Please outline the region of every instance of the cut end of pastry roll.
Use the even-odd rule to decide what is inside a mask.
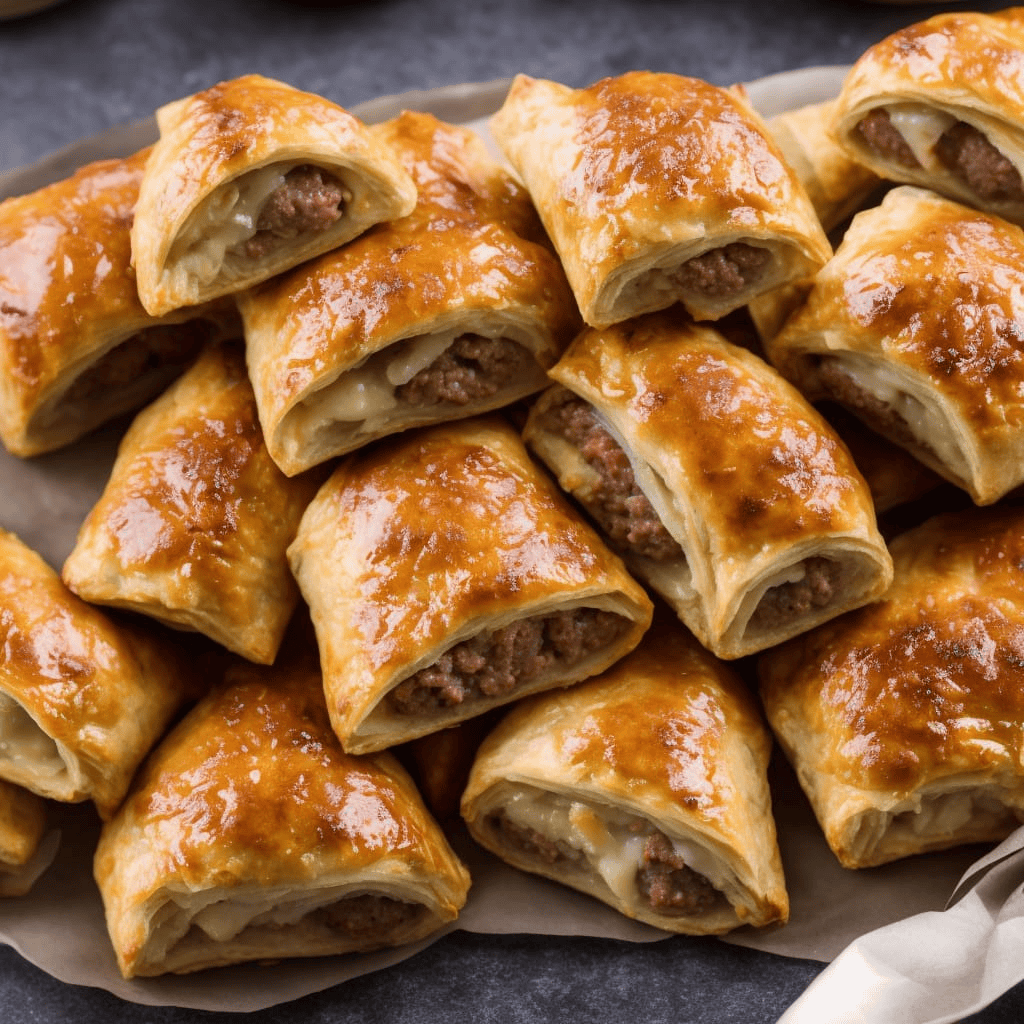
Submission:
[[[661,594],[708,648],[720,657],[734,658],[763,649],[882,595],[891,578],[891,562],[876,525],[870,492],[845,447],[820,414],[761,358],[726,341],[721,334],[664,312],[601,331],[584,331],[551,372],[557,383],[533,405],[523,434],[528,444],[586,510],[632,571]]]
[[[418,941],[454,920],[465,901],[470,879],[396,759],[387,752],[360,759],[343,754],[331,730],[318,671],[292,663],[271,670],[239,665],[193,710],[151,756],[119,814],[103,828],[94,864],[113,945],[124,977],[182,973],[247,961],[360,952]]]
[[[240,329],[234,305],[218,303],[180,309],[161,317],[153,317],[140,305],[131,258],[129,230],[149,149],[128,157],[89,163],[69,178],[0,204],[0,438],[11,453],[26,458],[67,445],[105,422],[150,400],[189,365],[207,341]]]
[[[131,234],[140,297],[145,308],[155,315],[246,288],[355,238],[374,224],[406,215],[415,203],[416,187],[403,168],[358,119],[326,99],[258,75],[245,75],[171,103],[156,111],[160,135],[147,164]]]
[[[241,656],[260,663],[272,663],[300,596],[284,553],[321,478],[286,478],[270,457],[264,444],[241,345],[210,346],[186,374],[135,419],[122,442],[105,489],[79,530],[76,542],[61,571],[68,588],[88,601],[138,612],[177,629],[199,632]]]
[[[346,750],[357,753],[391,746],[438,730],[540,690],[566,686],[604,669],[636,645],[651,620],[651,602],[644,591],[529,457],[513,427],[494,416],[437,426],[355,454],[344,460],[307,509],[288,555],[316,627],[332,721]]]
[[[384,225],[339,249],[238,297],[246,334],[248,359],[269,449],[277,464],[290,475],[362,446],[379,437],[423,425],[471,416],[501,408],[540,390],[547,382],[546,373],[581,324],[572,294],[524,189],[488,154],[478,135],[425,114],[407,112],[371,129],[376,140],[389,146],[416,181],[420,196],[412,214]]]
[[[804,188],[775,145],[762,121],[739,93],[676,75],[633,72],[578,90],[521,75],[516,78],[504,104],[490,121],[493,135],[525,183],[561,257],[586,323],[602,327],[681,302],[696,319],[717,319],[749,302],[755,296],[811,274],[827,259],[831,249]]]
[[[798,775],[832,851],[847,868],[869,867],[919,853],[1004,838],[1024,820],[1024,784],[1019,723],[1022,710],[1021,636],[1024,608],[1020,598],[1024,519],[1019,508],[994,508],[941,515],[899,536],[891,543],[896,580],[884,600],[826,624],[760,656],[761,696],[769,722]]]
[[[788,919],[788,904],[771,811],[766,772],[771,742],[744,686],[666,614],[633,652],[602,675],[561,694],[542,694],[519,703],[485,741],[476,758],[462,802],[462,814],[474,839],[514,867],[550,878],[596,897],[624,914],[666,930],[690,934],[721,934],[743,924],[762,926]]]
[[[1024,231],[1018,226],[911,185],[892,189],[878,207],[857,214],[833,258],[817,275],[804,304],[766,345],[770,360],[811,399],[832,399],[948,481],[967,491],[977,504],[991,504],[1024,480],[1021,431],[1022,399],[1017,385],[1024,365],[1019,339],[1024,333],[1024,309],[1019,298],[1024,284]]]
[[[45,801],[34,793],[4,780],[0,780],[0,897],[18,896],[26,894],[52,860],[59,842],[59,836],[55,831],[45,837],[47,814]]]
[[[1024,21],[1011,10],[993,14],[962,12],[942,14],[900,30],[867,50],[849,73],[836,102],[832,131],[838,141],[853,158],[888,180],[921,186],[1024,224],[1024,130],[1021,126],[1024,96],[1019,77],[1024,49]]]

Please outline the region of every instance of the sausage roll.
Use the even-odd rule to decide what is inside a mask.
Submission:
[[[415,185],[391,153],[374,138],[357,118],[326,99],[252,73],[162,106],[156,113],[159,137],[147,164],[130,237],[142,303],[154,315],[245,288],[350,240],[374,224],[405,215],[415,205]]]
[[[650,622],[652,604],[644,591],[529,457],[513,427],[493,416],[434,426],[354,453],[342,462],[308,507],[288,556],[312,614],[318,640],[331,719],[345,749],[358,754],[428,734],[535,691],[565,686],[602,670],[634,647]]]
[[[403,769],[389,751],[358,758],[344,754],[331,730],[316,662],[286,661],[272,669],[238,662],[153,753],[117,816],[103,827],[93,865],[118,963],[125,977],[180,973],[246,961],[360,952],[419,940],[456,918],[466,899],[470,879]]]
[[[673,309],[609,328],[582,331],[550,374],[556,382],[532,407],[524,439],[593,518],[633,572],[661,594],[704,645],[725,659],[759,651],[882,594],[891,579],[891,560],[876,526],[870,492],[847,450],[817,410],[757,355],[726,341],[716,330],[690,321]]]
[[[224,304],[179,309],[165,316],[153,317],[141,305],[131,262],[130,227],[148,152],[144,150],[128,158],[98,161],[82,168],[70,178],[0,204],[0,439],[13,454],[28,457],[66,445],[113,417],[146,404],[190,363],[206,341],[233,328],[238,314]]]
[[[238,297],[245,325],[250,370],[271,455],[289,475],[359,447],[375,438],[417,425],[460,418],[498,408],[540,390],[547,382],[545,373],[581,325],[572,294],[525,191],[488,155],[481,140],[469,130],[440,122],[430,115],[407,112],[373,129],[376,139],[388,143],[413,176],[419,189],[419,203],[410,216],[374,229],[355,242]]]
[[[832,130],[838,142],[857,160],[889,180],[922,186],[1020,223],[1024,218],[1024,9],[1012,8],[996,13],[953,12],[941,14],[898,31],[867,50],[849,72],[836,102]]]
[[[832,251],[802,185],[772,140],[762,121],[741,95],[692,78],[633,71],[579,90],[522,75],[516,78],[504,104],[491,120],[492,134],[525,183],[561,258],[586,323],[604,327],[681,301],[696,319],[716,319],[745,304],[755,295],[809,275],[826,260]]]
[[[307,475],[289,479],[273,464],[262,438],[242,348],[215,344],[166,392],[136,418],[122,442],[107,485],[81,527],[61,575],[71,590],[86,600],[147,614],[175,628],[198,631],[251,661],[272,663],[299,596],[285,553],[302,514],[322,479]]]
[[[57,844],[43,841],[47,818],[45,801],[37,795],[21,787],[0,779],[0,897],[24,895],[49,863]]]
[[[189,693],[181,657],[173,646],[137,625],[111,619],[70,592],[47,564],[12,534],[0,530],[0,776],[45,797],[64,802],[93,801],[102,817],[109,817],[121,802],[136,768]]]
[[[968,491],[977,504],[990,504],[1024,480],[1024,397],[1019,386],[1024,366],[1024,230],[1000,218],[975,211],[922,189],[903,185],[891,191],[879,207],[857,215],[832,260],[819,272],[807,301],[765,348],[771,361],[811,399],[830,398],[854,412],[879,433],[903,447],[945,479]]]
[[[840,618],[761,656],[759,667],[765,711],[811,802],[830,847],[845,867],[868,867],[921,852],[1004,838],[1024,820],[1024,747],[1020,724],[1024,716],[1024,518],[1022,509],[973,509],[937,516],[891,541],[896,568],[894,585],[882,601]]]
[[[462,812],[471,834],[479,843],[515,867],[539,874],[593,895],[623,913],[666,930],[692,934],[720,934],[743,924],[760,925],[786,921],[789,911],[767,777],[771,738],[747,686],[666,614],[659,617],[639,646],[605,673],[555,695],[546,692],[517,704],[480,746],[462,802]]]

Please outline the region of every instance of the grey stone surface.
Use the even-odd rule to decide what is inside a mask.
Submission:
[[[0,172],[25,164],[80,138],[149,115],[158,105],[226,78],[256,70],[351,106],[381,94],[510,76],[521,71],[577,85],[633,69],[669,70],[725,84],[792,68],[853,61],[864,48],[899,26],[949,5],[903,7],[839,0],[589,0],[476,0],[382,0],[376,3],[289,3],[277,0],[71,0],[43,14],[0,24]],[[548,1022],[774,1022],[822,968],[820,964],[762,954],[707,939],[674,938],[644,947],[602,940],[453,934],[399,966],[247,1018],[255,1024],[319,1024],[325,1022],[411,1024],[438,1021]],[[64,985],[38,970],[9,948],[0,948],[0,1021],[155,1024],[236,1019],[227,1015],[125,1004],[102,991]],[[989,1024],[1024,1021],[1024,990],[1020,986],[972,1021]],[[1001,3],[977,3],[973,9],[999,9]]]

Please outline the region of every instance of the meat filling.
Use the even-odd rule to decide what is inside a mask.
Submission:
[[[459,336],[437,359],[395,390],[396,399],[406,404],[420,406],[448,403],[462,406],[491,397],[511,381],[521,376],[536,365],[532,355],[525,347],[506,339],[492,339],[473,334]]]
[[[684,558],[682,549],[667,531],[647,498],[637,486],[631,465],[621,447],[601,424],[592,406],[582,399],[572,396],[550,407],[545,414],[544,428],[561,436],[579,451],[587,463],[598,475],[598,482],[588,494],[579,499],[616,549],[662,562]]]
[[[423,905],[398,901],[382,895],[368,893],[346,898],[337,903],[315,912],[329,928],[346,933],[354,939],[365,940],[378,936],[386,936],[395,930],[413,922],[424,910]]]
[[[536,616],[518,621],[495,631],[469,638],[446,651],[436,663],[415,673],[392,690],[388,698],[393,709],[401,714],[419,714],[464,703],[507,694],[552,668],[575,666],[592,652],[612,641],[627,628],[628,622],[622,616],[599,609],[579,607],[545,616]]]
[[[1017,169],[977,128],[960,120],[943,132],[934,145],[934,154],[943,165],[982,199],[988,201],[1024,201],[1024,184]],[[909,169],[921,168],[921,164],[908,143],[892,122],[889,114],[884,108],[876,108],[868,113],[857,125],[857,130],[866,145],[881,156]]]
[[[670,274],[675,281],[686,290],[711,297],[726,297],[736,294],[759,279],[770,262],[771,254],[769,250],[740,242],[733,242],[690,259]]]
[[[804,577],[797,581],[781,584],[766,591],[751,619],[752,625],[763,628],[786,623],[816,608],[825,607],[833,601],[840,572],[839,564],[823,557],[812,557],[803,561]]]
[[[1017,169],[978,129],[964,122],[958,122],[946,131],[936,143],[935,152],[940,161],[978,196],[987,201],[1009,200],[1019,202],[1024,201],[1024,185]]]
[[[213,336],[215,327],[207,321],[199,319],[173,325],[160,325],[144,329],[118,345],[78,376],[65,394],[63,401],[72,404],[89,400],[97,396],[134,385],[141,379],[151,375],[163,382],[182,371]]]
[[[345,203],[351,200],[352,195],[337,178],[320,168],[310,165],[299,165],[288,171],[283,182],[267,199],[260,211],[254,235],[245,242],[244,251],[247,258],[258,259],[272,249],[279,240],[293,238],[302,234],[322,232],[342,216]]]
[[[856,129],[866,146],[883,158],[909,169],[920,168],[920,164],[912,149],[902,135],[892,123],[889,113],[881,108],[876,108],[868,113],[857,125]]]

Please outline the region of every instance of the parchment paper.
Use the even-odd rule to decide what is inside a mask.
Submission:
[[[441,936],[444,931],[415,946],[364,956],[289,961],[273,966],[238,966],[185,976],[125,982],[120,977],[104,924],[101,901],[90,871],[99,822],[90,806],[54,808],[53,818],[63,837],[55,861],[28,896],[0,900],[0,939],[46,972],[65,982],[101,987],[131,1002],[212,1010],[251,1011],[285,1002],[403,960]],[[1004,844],[995,896],[975,897],[972,887],[989,877],[984,863],[970,867],[989,851],[976,847],[918,857],[858,873],[843,869],[830,852],[789,767],[779,759],[773,766],[773,801],[791,906],[791,921],[783,927],[761,932],[741,929],[724,940],[787,956],[829,961],[867,932],[926,913],[941,912],[959,884],[958,905],[972,924],[976,955],[971,964],[984,975],[985,940],[1010,934],[992,923],[992,907],[1012,879],[1024,878],[1024,831]],[[0,448],[0,526],[14,531],[58,570],[72,547],[78,526],[102,491],[128,417],[61,451],[27,461],[16,459]],[[599,936],[639,942],[662,940],[666,934],[623,917],[597,901],[551,882],[511,870],[478,847],[456,826],[451,840],[471,871],[473,884],[466,908],[454,927],[472,932]],[[368,122],[382,121],[405,108],[427,110],[446,120],[473,126],[496,155],[485,118],[500,106],[509,82],[497,81],[382,98],[352,110]],[[78,144],[34,165],[0,176],[0,198],[27,192],[65,176],[82,163],[105,156],[125,155],[155,140],[156,127],[151,118]],[[835,95],[846,68],[830,67],[792,71],[747,84],[751,101],[766,117]],[[1011,963],[1024,962],[1020,955],[1000,959],[1004,969],[980,982],[975,996],[989,1001],[1019,979]],[[888,941],[883,938],[876,962],[898,951],[903,937]],[[837,983],[846,994],[836,1005],[850,1009],[852,996],[845,973]],[[809,1016],[793,1016],[788,1024],[831,1020],[814,1010]],[[829,988],[822,1001],[817,984],[806,995],[824,1005],[837,998]],[[892,1013],[887,1017],[843,1017],[847,1020],[912,1020]],[[1011,923],[1024,913],[1023,906],[1009,912]]]

